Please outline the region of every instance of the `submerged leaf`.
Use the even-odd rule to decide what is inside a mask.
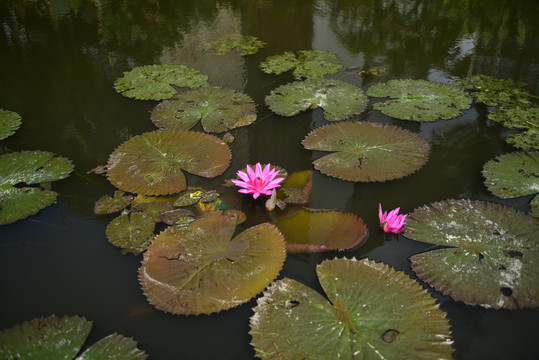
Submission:
[[[304,208],[286,217],[277,218],[276,225],[283,234],[287,242],[287,250],[293,252],[316,252],[328,250],[343,250],[352,248],[357,246],[366,238],[368,231],[365,225],[361,219],[350,213],[334,210],[319,210]]]
[[[353,85],[339,80],[323,79],[311,79],[309,80],[293,82],[279,87],[274,90],[266,97],[265,101],[271,110],[281,116],[292,116],[306,110],[319,107],[323,108],[325,118],[329,121],[336,121],[344,119],[360,113],[364,111],[368,102],[367,97],[361,89]]]
[[[253,36],[244,36],[241,34],[229,34],[217,40],[211,42],[204,45],[204,48],[213,52],[217,54],[222,55],[234,50],[238,51],[242,56],[255,54],[260,49],[264,47],[266,43]]]
[[[370,122],[343,122],[324,126],[314,130],[301,142],[306,149],[324,151],[333,151],[334,153],[319,158],[313,162],[314,166],[324,174],[348,181],[357,181],[368,182],[392,180],[406,176],[418,170],[427,162],[430,149],[429,143],[421,137],[404,129],[394,126]]]
[[[388,97],[392,99],[382,102],[378,102],[373,105],[375,109],[379,110],[384,114],[398,119],[420,121],[435,121],[440,118],[447,119],[455,117],[462,114],[462,110],[467,109],[471,106],[472,98],[465,92],[455,87],[443,84],[431,82],[424,80],[398,79],[375,85],[369,88],[367,92],[367,96],[378,97]]]
[[[459,200],[449,200],[431,204],[415,210],[406,220],[407,224],[405,236],[414,240],[448,247],[411,256],[412,268],[417,276],[444,294],[458,301],[488,307],[514,309],[536,307],[539,300],[539,245],[537,234],[539,234],[539,220],[506,206],[481,201]]]
[[[283,237],[276,227],[268,223],[262,224],[249,228],[232,239],[239,218],[236,213],[214,211],[188,225],[179,231],[169,228],[158,235],[146,251],[139,272],[139,279],[148,301],[159,310],[176,314],[208,314],[228,309],[239,305],[247,301],[263,290],[278,274],[282,267],[286,256],[285,246]]]
[[[94,208],[94,214],[101,215],[108,214],[120,211],[129,206],[133,199],[133,195],[125,195],[125,192],[118,190],[115,192],[113,198],[109,195],[104,195],[95,203]]]
[[[144,251],[152,241],[154,237],[155,221],[150,217],[143,213],[133,213],[131,214],[124,214],[117,217],[108,224],[105,234],[109,242],[115,246],[122,248],[124,253],[131,253],[137,255]]]
[[[13,135],[15,131],[19,128],[22,122],[21,120],[21,116],[15,112],[7,110],[0,109],[0,140],[4,139],[11,135]]]
[[[252,99],[246,95],[230,89],[225,89],[214,87],[207,87],[199,89],[188,91],[178,95],[174,99],[162,102],[155,107],[151,114],[152,120],[156,126],[163,129],[182,130],[187,130],[193,127],[200,120],[205,131],[218,133],[227,131],[239,127],[248,125],[252,123],[256,120],[256,107]]]
[[[302,78],[310,79],[321,78],[328,74],[333,74],[338,72],[342,66],[337,58],[334,54],[325,51],[317,50],[303,50],[298,52],[297,56],[292,52],[288,52],[268,57],[264,62],[260,63],[260,69],[267,74],[274,74],[278,75],[294,68],[294,77],[297,81]]]
[[[257,302],[250,324],[251,343],[260,359],[449,359],[452,353],[450,328],[444,312],[439,309],[434,300],[418,283],[401,272],[397,272],[386,265],[367,260],[361,261],[342,259],[321,262],[316,269],[320,284],[327,295],[327,299],[316,291],[294,280],[287,278],[274,282]]]
[[[162,100],[174,96],[177,92],[171,85],[181,87],[196,88],[207,82],[207,76],[196,70],[183,65],[150,65],[136,67],[129,71],[124,73],[123,77],[117,79],[114,84],[114,87],[117,92],[127,97],[142,100]]]
[[[163,130],[145,133],[134,137],[120,145],[109,157],[107,174],[110,182],[120,189],[133,193],[140,193],[148,195],[163,195],[176,193],[185,189],[187,184],[183,170],[199,176],[212,178],[223,173],[229,165],[231,157],[230,149],[222,140],[214,136],[198,132],[188,131]]]

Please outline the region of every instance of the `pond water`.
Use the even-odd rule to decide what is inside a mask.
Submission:
[[[0,142],[0,153],[23,150],[46,150],[71,159],[76,169],[69,178],[53,183],[53,189],[60,194],[57,203],[24,220],[0,227],[0,273],[3,281],[0,311],[0,329],[50,314],[84,316],[94,323],[87,345],[115,331],[135,339],[152,359],[253,359],[248,326],[255,300],[233,309],[209,316],[175,316],[153,309],[142,293],[136,275],[142,256],[123,255],[105,239],[105,227],[116,215],[98,216],[93,213],[94,202],[104,194],[113,194],[114,188],[103,175],[87,174],[87,170],[106,164],[109,155],[121,142],[155,128],[148,115],[157,102],[131,100],[114,92],[113,81],[135,66],[153,64],[184,64],[208,74],[210,84],[244,91],[258,103],[258,121],[250,126],[234,130],[233,159],[225,175],[210,181],[188,176],[189,185],[213,188],[249,163],[270,162],[291,171],[312,169],[311,162],[322,154],[303,149],[300,142],[313,129],[326,124],[319,108],[287,119],[271,113],[264,104],[264,98],[273,88],[293,80],[290,75],[273,76],[262,73],[257,65],[269,55],[305,49],[325,50],[336,54],[345,67],[388,69],[377,76],[343,71],[328,77],[350,82],[366,90],[370,85],[398,78],[422,79],[451,84],[457,78],[477,74],[525,81],[531,94],[539,94],[539,6],[536,1],[461,0],[457,1],[385,0],[216,1],[44,0],[26,1],[4,0],[0,3],[0,108],[20,113],[23,124],[16,134]],[[487,191],[480,173],[484,163],[498,155],[515,150],[503,140],[509,131],[487,119],[487,107],[477,104],[456,119],[422,123],[392,119],[374,110],[363,113],[361,119],[397,125],[419,134],[432,144],[430,159],[422,169],[406,178],[380,183],[351,183],[314,172],[310,208],[347,210],[363,219],[370,231],[366,243],[351,252],[288,256],[281,274],[320,290],[314,267],[323,260],[341,256],[380,260],[413,276],[408,257],[429,247],[401,236],[384,235],[378,228],[378,203],[389,209],[399,206],[406,212],[435,201],[464,198],[501,202],[527,212],[529,197],[502,201]],[[530,309],[511,311],[468,306],[430,290],[451,321],[456,359],[533,359],[537,353],[536,332],[539,321],[539,311]],[[219,56],[203,51],[203,44],[229,33],[253,34],[269,44],[255,55],[242,57],[235,53]],[[260,213],[262,204],[245,200],[242,209],[249,215]]]

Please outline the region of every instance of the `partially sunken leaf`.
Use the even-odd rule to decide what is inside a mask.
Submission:
[[[13,134],[20,126],[22,122],[20,115],[12,111],[0,109],[0,140],[4,139]]]
[[[170,228],[160,233],[146,251],[139,272],[139,279],[148,301],[159,310],[176,314],[208,314],[232,308],[246,302],[260,292],[277,276],[283,265],[286,254],[284,239],[276,227],[268,223],[262,224],[249,228],[232,239],[238,219],[237,213],[224,213],[220,211],[214,211],[184,227],[180,232]]]
[[[506,142],[518,148],[526,150],[532,149],[539,150],[539,127],[534,127],[522,132],[515,133],[511,134],[507,139],[506,137]]]
[[[149,202],[141,203],[131,208],[132,212],[136,213],[137,212],[141,212],[145,214],[156,223],[161,222],[161,214],[174,208],[170,202],[160,201],[151,201]]]
[[[109,242],[114,245],[123,249],[123,253],[131,253],[137,255],[144,251],[152,241],[154,236],[155,223],[151,217],[143,213],[133,213],[131,214],[123,214],[111,221],[107,226],[105,234]]]
[[[251,343],[258,357],[266,359],[451,359],[452,343],[448,320],[430,295],[416,282],[403,273],[395,271],[386,265],[367,260],[360,261],[343,259],[336,259],[319,264],[316,270],[327,299],[316,291],[294,280],[287,278],[274,282],[257,302],[250,324]]]
[[[479,201],[461,200],[447,200],[417,209],[407,217],[405,236],[414,240],[448,247],[411,256],[412,268],[417,276],[444,294],[458,301],[488,307],[514,309],[536,307],[539,300],[539,258],[537,254],[539,247],[538,237],[539,231],[539,220],[506,206]]]
[[[369,122],[342,122],[340,123],[327,125],[314,130],[301,142],[305,148],[310,150],[333,151],[334,153],[319,158],[313,162],[314,166],[324,174],[348,181],[357,181],[368,182],[392,180],[406,176],[418,170],[427,162],[430,150],[430,145],[425,139],[411,132],[395,126]]]
[[[117,92],[127,97],[142,100],[162,100],[174,96],[177,92],[171,85],[181,87],[196,88],[207,82],[207,76],[196,70],[183,65],[149,65],[145,66],[136,67],[129,71],[124,73],[123,77],[117,79],[114,84],[114,87]]]
[[[199,176],[213,178],[223,173],[229,165],[231,157],[230,149],[222,140],[214,136],[198,132],[173,130],[164,130],[145,133],[134,137],[120,145],[109,157],[107,174],[110,182],[118,188],[129,192],[150,195],[163,195],[176,193],[185,189],[187,184],[183,170]]]
[[[398,119],[420,121],[435,121],[440,118],[447,119],[455,117],[462,114],[462,110],[467,109],[471,106],[472,98],[464,91],[455,87],[443,84],[430,82],[425,80],[399,79],[397,80],[391,80],[386,83],[374,85],[367,92],[367,96],[378,97],[388,97],[392,99],[382,102],[378,102],[373,105],[375,109],[379,110],[384,114]]]
[[[196,218],[196,214],[190,210],[184,209],[176,209],[163,212],[160,217],[161,221],[171,226],[176,224],[179,222],[177,221],[193,220]]]
[[[297,81],[302,78],[312,79],[317,78],[322,78],[326,75],[336,73],[340,70],[342,66],[337,58],[334,54],[325,51],[317,50],[303,50],[298,52],[297,56],[290,52],[285,53],[268,57],[265,61],[260,64],[261,70],[268,74],[280,74],[292,69],[294,69],[294,77]]]
[[[147,358],[147,354],[143,351],[137,348],[137,342],[130,338],[114,333],[102,339],[90,347],[75,360],[101,360],[105,359],[110,360],[143,360]]]
[[[260,49],[266,45],[266,43],[253,36],[244,36],[240,34],[230,34],[212,42],[205,44],[204,48],[213,52],[217,54],[222,55],[234,50],[238,51],[242,56],[255,54]]]
[[[2,187],[0,185],[0,225],[9,224],[27,217],[36,214],[41,210],[53,204],[57,197],[57,193],[53,191],[34,187],[19,188],[10,186]]]
[[[365,110],[368,100],[363,90],[351,84],[339,80],[323,79],[309,79],[311,80],[298,81],[283,85],[274,90],[266,97],[265,101],[271,110],[279,115],[286,116],[292,116],[297,114],[302,111],[319,107],[323,108],[326,120],[331,121],[336,121],[344,119],[360,113]]]
[[[44,360],[72,360],[77,354],[84,343],[92,327],[92,322],[86,320],[77,316],[59,318],[53,315],[47,318],[38,318],[13,327],[0,332],[0,358],[7,360],[31,360],[35,359]]]
[[[256,120],[256,107],[253,100],[248,96],[233,90],[214,87],[207,87],[199,89],[188,91],[178,95],[172,100],[162,102],[155,107],[151,114],[152,120],[157,127],[164,129],[183,130],[187,130],[191,128],[200,120],[205,131],[220,133],[239,127],[248,125],[252,123]]]
[[[350,213],[336,210],[319,210],[304,208],[286,217],[277,218],[276,225],[285,237],[287,244],[287,250],[293,252],[318,252],[328,250],[343,250],[352,248],[358,246],[366,237],[368,231],[365,225],[361,219]]]
[[[101,215],[108,214],[120,211],[129,206],[133,199],[133,195],[125,195],[125,192],[118,190],[116,190],[113,197],[109,195],[104,195],[95,203],[94,208],[94,214]]]
[[[73,165],[70,160],[62,157],[56,156],[52,153],[43,151],[22,151],[18,152],[5,154],[0,156],[0,185],[5,184],[14,185],[20,183],[35,184],[54,181],[66,178],[73,171]]]

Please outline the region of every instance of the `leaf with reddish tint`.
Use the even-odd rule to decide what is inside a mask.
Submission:
[[[176,314],[188,315],[209,314],[232,308],[246,302],[260,292],[277,276],[283,265],[286,256],[285,243],[282,235],[276,227],[267,222],[247,229],[233,238],[234,232],[239,219],[237,212],[228,212],[214,211],[180,229],[170,228],[159,234],[147,249],[139,271],[139,279],[148,302],[160,310]]]
[[[144,213],[148,216],[156,223],[161,222],[161,214],[174,208],[173,205],[168,202],[160,201],[152,201],[148,202],[142,203],[132,207],[131,209],[133,213],[140,212]]]

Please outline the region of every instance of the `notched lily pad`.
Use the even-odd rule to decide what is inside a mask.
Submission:
[[[388,97],[392,99],[376,103],[372,106],[384,114],[398,119],[420,121],[435,121],[440,118],[443,119],[449,119],[458,116],[462,114],[462,110],[470,108],[473,99],[464,91],[455,87],[439,83],[430,82],[425,80],[397,79],[370,87],[367,92],[367,96],[378,97]]]
[[[506,137],[506,142],[514,146],[514,147],[526,150],[539,150],[539,127],[533,127],[525,131],[511,134],[507,139]]]
[[[287,250],[293,252],[319,252],[329,250],[343,250],[353,248],[361,244],[368,234],[367,228],[361,219],[350,213],[336,210],[319,210],[303,208],[289,216],[284,216],[277,219],[276,225],[285,237],[287,244]]]
[[[241,34],[229,34],[217,40],[211,42],[204,45],[204,48],[213,52],[217,54],[222,55],[234,50],[238,51],[242,56],[255,54],[260,49],[264,47],[266,43],[253,36],[244,36]]]
[[[214,211],[186,226],[182,229],[170,228],[160,233],[146,251],[139,272],[139,278],[143,291],[149,302],[159,310],[176,314],[188,315],[208,314],[232,308],[246,302],[264,289],[278,274],[284,263],[286,252],[283,236],[276,227],[268,223],[262,224],[249,228],[232,239],[239,218],[237,212],[228,212]]]
[[[120,211],[129,206],[133,199],[133,195],[127,194],[126,196],[124,191],[116,190],[113,197],[109,195],[104,195],[95,203],[94,208],[94,214],[101,215],[108,214]]]
[[[213,178],[223,173],[229,165],[231,157],[230,149],[222,140],[214,136],[198,132],[173,130],[161,130],[142,134],[134,137],[120,145],[109,157],[107,176],[110,182],[118,188],[133,193],[151,195],[163,195],[177,193],[185,189],[187,185],[183,170],[202,177]]]
[[[278,75],[290,70],[294,69],[293,74],[295,79],[299,80],[303,78],[309,79],[322,78],[326,75],[337,73],[342,67],[337,57],[333,54],[325,51],[317,50],[302,50],[296,55],[292,52],[286,52],[282,54],[274,55],[267,58],[264,62],[260,63],[260,69],[267,74],[274,74]]]
[[[316,291],[294,280],[287,278],[274,282],[258,301],[250,321],[252,341],[256,356],[262,359],[451,359],[452,343],[448,320],[430,295],[416,282],[403,273],[395,271],[387,265],[366,260],[335,259],[323,262],[315,269],[327,299]]]
[[[143,213],[132,213],[130,214],[122,214],[110,222],[107,227],[105,233],[109,242],[114,245],[123,249],[122,253],[130,253],[137,255],[144,251],[152,241],[154,237],[155,222],[151,217]]]
[[[539,234],[539,220],[525,214],[513,208],[493,203],[467,200],[446,200],[416,209],[406,220],[407,226],[404,235],[410,239],[448,247],[410,256],[413,271],[423,280],[444,294],[458,301],[487,307],[513,309],[536,307],[539,300],[539,244],[537,234]]]
[[[151,118],[156,126],[163,129],[182,130],[186,130],[190,129],[200,120],[205,131],[219,133],[227,131],[238,127],[250,125],[256,120],[256,107],[253,100],[248,96],[233,90],[214,87],[206,87],[185,92],[176,96],[174,99],[162,102],[155,107],[151,113]]]
[[[145,214],[151,218],[155,223],[161,222],[161,214],[167,211],[173,210],[174,207],[171,203],[162,201],[152,201],[148,202],[142,203],[132,207],[131,210],[134,213],[140,212]]]
[[[177,92],[172,85],[180,87],[187,87],[192,89],[199,87],[207,81],[208,77],[197,70],[183,65],[148,65],[136,67],[129,71],[124,73],[123,77],[117,79],[114,84],[114,87],[117,92],[127,97],[142,100],[161,100],[173,97]]]
[[[319,107],[323,109],[326,120],[331,121],[339,121],[360,113],[364,111],[368,102],[367,97],[363,90],[351,84],[339,80],[323,79],[310,79],[303,81],[298,81],[283,85],[275,89],[266,97],[265,102],[272,111],[282,116],[293,116],[302,111]]]
[[[430,149],[429,143],[420,136],[399,127],[371,122],[342,122],[324,126],[313,130],[302,142],[305,149],[334,152],[317,159],[313,162],[314,166],[323,173],[343,180],[367,182],[382,181],[397,179],[413,173],[423,166],[428,160]]]
[[[485,104],[489,106],[497,106],[497,105],[513,103],[517,98],[526,99],[532,96],[522,88],[524,84],[521,82],[516,82],[511,79],[497,79],[490,76],[480,75],[475,75],[473,76],[464,78],[456,81],[456,85],[460,87],[471,91],[476,98],[476,102]]]
[[[16,130],[21,126],[22,120],[21,116],[15,112],[7,110],[0,109],[0,141],[14,134]]]

